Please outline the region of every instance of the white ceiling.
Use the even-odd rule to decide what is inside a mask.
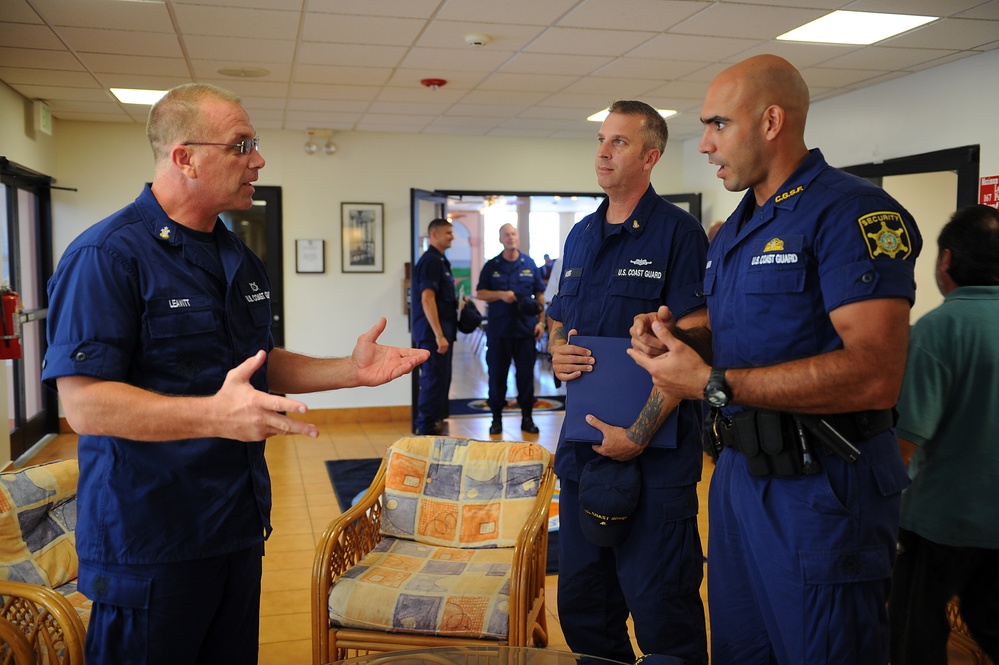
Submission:
[[[149,107],[120,104],[107,92],[112,86],[163,89],[194,80],[216,83],[240,93],[257,129],[308,129],[580,138],[592,138],[596,127],[584,118],[620,98],[634,98],[681,112],[669,121],[672,136],[682,138],[700,134],[698,115],[706,85],[724,66],[764,51],[784,56],[800,68],[817,101],[999,47],[999,0],[356,0],[0,0],[0,80],[27,98],[46,101],[57,119],[144,123]],[[942,16],[940,20],[869,47],[779,42],[774,37],[836,9]],[[226,77],[217,72],[226,68],[264,68],[270,73],[260,78]],[[480,48],[465,44],[467,34],[486,34],[492,41]],[[435,91],[419,84],[424,78],[443,78],[449,82]]]

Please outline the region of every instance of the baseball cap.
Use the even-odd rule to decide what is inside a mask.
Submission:
[[[602,456],[588,462],[584,467],[579,480],[579,510],[581,530],[588,540],[601,547],[613,547],[625,541],[631,527],[631,516],[638,505],[641,488],[641,474],[637,458],[621,462]]]

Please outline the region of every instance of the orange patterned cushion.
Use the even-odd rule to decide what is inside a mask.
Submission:
[[[375,549],[334,582],[328,601],[329,616],[334,625],[365,629],[471,637],[506,638],[509,632],[510,580],[514,548],[486,549],[460,549],[437,547],[408,540],[384,538]]]
[[[445,437],[408,437],[398,441],[389,448],[381,529],[382,535],[408,539],[427,544],[458,548],[512,547],[534,506],[550,453],[540,445],[524,442],[504,443]]]

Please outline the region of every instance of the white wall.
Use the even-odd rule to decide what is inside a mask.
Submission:
[[[334,136],[339,151],[333,156],[304,154],[305,132],[261,131],[261,153],[267,161],[258,183],[283,187],[286,346],[291,350],[317,355],[348,355],[358,336],[384,314],[390,323],[382,341],[395,345],[409,345],[407,322],[402,310],[402,284],[410,243],[410,188],[439,189],[553,191],[598,191],[593,170],[596,141],[363,133],[340,133]],[[57,121],[59,156],[56,175],[63,184],[80,189],[77,193],[53,192],[56,257],[83,229],[131,201],[152,176],[152,157],[141,126]],[[385,238],[384,274],[343,274],[340,270],[340,203],[345,202],[384,202]],[[409,404],[410,389],[408,377],[389,385],[303,397],[312,408]],[[326,239],[326,274],[296,274],[293,243],[296,238]],[[670,147],[655,171],[654,184],[661,193],[681,192],[681,156],[679,147]]]
[[[339,150],[334,157],[303,154],[304,132],[262,131],[262,153],[268,161],[259,183],[283,187],[287,345],[290,349],[314,354],[347,355],[357,337],[382,313],[390,319],[384,342],[399,345],[408,343],[407,325],[400,306],[403,265],[409,258],[409,187],[429,189],[566,190],[597,191],[592,166],[596,141],[357,133],[336,134]],[[987,86],[999,69],[999,51],[992,51],[812,105],[806,137],[810,146],[820,146],[833,165],[843,166],[977,143],[982,146],[982,175],[999,174],[999,129],[988,114],[999,105],[999,88]],[[80,188],[76,193],[53,191],[56,257],[81,230],[132,200],[152,174],[152,159],[141,126],[54,121],[54,137],[29,138],[15,116],[25,116],[25,103],[14,93],[0,84],[0,155],[56,177],[60,185]],[[342,201],[368,201],[385,203],[386,243],[385,274],[340,274],[339,269],[339,208]],[[726,192],[697,148],[697,139],[671,143],[652,180],[660,193],[703,192],[703,221],[726,218],[742,195]],[[312,408],[409,404],[409,384],[407,378],[388,386],[307,397]],[[322,275],[297,275],[294,271],[294,241],[297,237],[327,239],[327,272]]]
[[[999,63],[999,50],[993,50],[824,101],[812,104],[806,128],[806,142],[809,147],[820,147],[830,165],[843,167],[974,144],[981,145],[981,176],[999,174],[999,125],[994,120],[994,110],[999,108],[999,88],[995,84]],[[704,220],[726,219],[741,199],[742,193],[728,193],[715,176],[716,167],[707,164],[707,157],[697,152],[698,139],[690,139],[684,143],[684,182],[687,190],[703,192]]]

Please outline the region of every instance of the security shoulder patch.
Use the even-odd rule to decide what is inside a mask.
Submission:
[[[900,213],[893,211],[880,211],[867,214],[858,219],[859,226],[870,255],[872,259],[884,256],[891,259],[898,258],[906,259],[912,254],[912,245],[911,238]]]

